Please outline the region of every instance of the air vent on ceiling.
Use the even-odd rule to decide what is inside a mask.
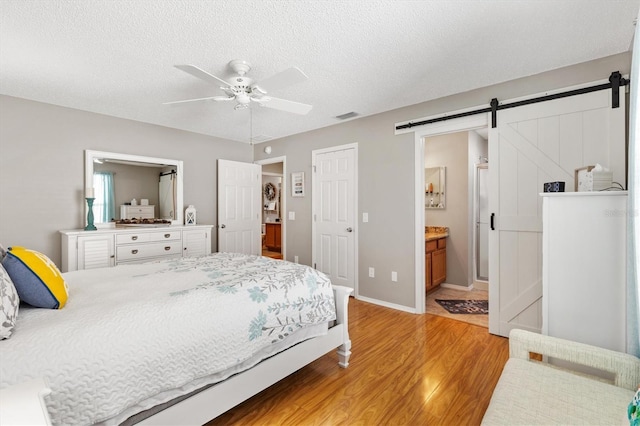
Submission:
[[[335,117],[336,118],[340,120],[344,120],[355,117],[359,115],[358,113],[352,111]]]

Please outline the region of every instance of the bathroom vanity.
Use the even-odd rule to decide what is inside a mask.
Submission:
[[[448,236],[448,228],[444,227],[426,227],[425,232],[425,285],[427,293],[435,289],[446,280],[446,244]]]

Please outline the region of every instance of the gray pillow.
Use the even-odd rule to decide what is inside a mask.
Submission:
[[[0,340],[6,339],[10,337],[16,322],[17,318],[20,301],[15,287],[9,275],[0,263]]]
[[[2,261],[6,255],[6,251],[2,245],[0,243],[0,262],[2,262]]]

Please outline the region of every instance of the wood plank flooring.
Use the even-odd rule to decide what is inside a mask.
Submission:
[[[349,304],[350,332],[353,353],[348,369],[338,367],[335,351],[326,355],[207,424],[211,426],[218,425],[479,425],[508,355],[508,339],[489,334],[486,328],[430,314],[414,315],[352,299]]]

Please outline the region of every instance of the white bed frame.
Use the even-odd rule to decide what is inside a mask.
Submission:
[[[329,329],[326,335],[304,341],[286,350],[263,361],[246,371],[239,373],[157,413],[141,421],[140,425],[201,425],[211,420],[336,348],[340,366],[346,368],[349,364],[351,344],[348,331],[348,302],[352,289],[340,286],[333,286],[336,305],[336,321],[334,326]],[[43,397],[51,392],[41,378],[3,389],[0,394],[3,403],[0,407],[0,425],[11,424],[51,424]]]
[[[340,366],[346,368],[349,364],[351,344],[348,331],[348,299],[353,290],[343,286],[333,286],[336,305],[336,323],[325,335],[307,340],[263,361],[250,369],[235,375],[196,394],[138,423],[142,425],[201,425],[220,415],[336,348]]]

